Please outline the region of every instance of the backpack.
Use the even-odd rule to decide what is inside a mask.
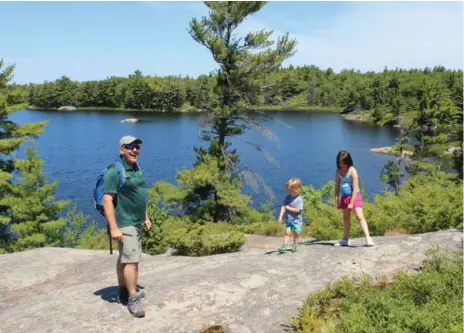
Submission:
[[[104,177],[106,172],[111,165],[106,168],[97,176],[97,180],[95,188],[93,194],[94,208],[105,218],[103,203],[104,187]],[[126,174],[125,169],[121,161],[117,160],[113,165],[115,165],[119,169],[120,179],[119,183],[118,190],[122,187],[126,178]]]

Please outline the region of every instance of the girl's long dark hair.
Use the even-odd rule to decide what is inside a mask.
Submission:
[[[337,155],[336,162],[336,166],[338,170],[339,168],[339,163],[342,162],[349,167],[353,166],[354,164],[351,156],[349,152],[344,150],[341,150]]]

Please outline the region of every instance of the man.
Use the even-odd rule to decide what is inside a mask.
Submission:
[[[109,226],[112,239],[118,240],[119,248],[119,256],[117,262],[117,272],[119,288],[119,298],[122,304],[126,304],[132,315],[136,317],[144,317],[145,313],[140,300],[144,295],[143,291],[137,291],[138,272],[138,264],[141,258],[142,248],[142,222],[148,229],[152,226],[147,211],[147,192],[144,173],[138,166],[137,161],[140,150],[141,140],[132,136],[125,136],[120,139],[119,145],[120,153],[120,160],[125,170],[125,179],[123,186],[119,188],[120,177],[118,168],[113,165],[106,172],[104,178],[104,190],[103,203],[106,220]]]

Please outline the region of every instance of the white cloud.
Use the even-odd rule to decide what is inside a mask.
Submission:
[[[297,40],[297,53],[285,64],[302,65],[314,64],[322,68],[332,67],[336,71],[346,68],[354,68],[362,71],[371,70],[380,71],[386,66],[390,68],[422,68],[427,66],[432,67],[440,64],[448,68],[463,68],[463,3],[427,3],[382,2],[364,3],[353,3],[346,12],[331,20],[330,26],[325,26],[319,30],[305,31],[305,23],[299,21],[298,30],[289,31],[291,36]],[[265,28],[273,31],[272,22],[266,22],[259,14],[249,18],[240,29],[240,32],[255,31]],[[285,32],[274,29],[274,37],[281,35]],[[311,21],[311,14],[316,17],[317,13],[308,13],[307,22]],[[292,27],[297,27],[293,21]]]

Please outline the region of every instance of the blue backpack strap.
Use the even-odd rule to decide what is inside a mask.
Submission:
[[[116,167],[118,167],[120,176],[120,180],[118,189],[120,189],[123,185],[125,181],[126,177],[126,172],[124,166],[120,160],[117,160],[115,163]]]

